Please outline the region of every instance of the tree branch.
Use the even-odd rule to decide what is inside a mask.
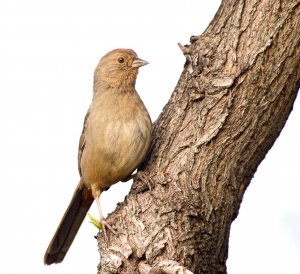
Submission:
[[[117,235],[109,235],[110,243],[108,248],[102,241],[102,237],[98,237],[101,259],[98,273],[138,273],[141,264],[148,264],[151,269],[160,262],[171,259],[188,268],[195,273],[226,273],[226,261],[228,253],[228,242],[231,223],[236,218],[245,191],[259,165],[279,135],[292,109],[300,84],[300,1],[292,1],[224,0],[213,20],[204,33],[199,36],[192,36],[190,45],[180,46],[187,59],[182,75],[168,103],[156,122],[154,127],[152,148],[146,161],[142,168],[151,178],[154,183],[154,188],[150,191],[145,187],[137,187],[141,182],[135,182],[130,193],[111,215],[107,218],[117,231]]]
[[[140,262],[138,266],[139,274],[194,274],[178,263],[174,261],[170,260],[166,260],[156,264],[156,265],[152,267],[149,265],[143,262]]]

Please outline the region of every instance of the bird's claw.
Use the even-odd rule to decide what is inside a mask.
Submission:
[[[103,229],[103,231],[106,242],[108,242],[108,237],[106,231],[106,227],[115,235],[117,234],[115,230],[110,226],[106,220],[107,219],[101,218],[100,221],[99,221]]]
[[[141,171],[137,171],[136,173],[132,174],[131,174],[122,180],[122,182],[126,182],[132,179],[136,180],[140,180],[146,185],[151,192],[152,188],[153,181],[145,172]]]
[[[151,191],[152,189],[153,180],[148,176],[147,176],[145,172],[141,171],[138,171],[135,175],[135,177],[134,175],[135,180],[140,180],[146,185],[147,185],[149,190]]]

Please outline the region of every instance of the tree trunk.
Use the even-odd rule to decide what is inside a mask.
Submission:
[[[226,273],[226,262],[228,251],[228,240],[232,221],[236,218],[245,191],[258,166],[279,135],[291,111],[300,82],[300,0],[223,0],[221,5],[212,22],[201,36],[191,36],[191,45],[180,46],[187,60],[177,86],[154,127],[152,147],[142,168],[154,182],[151,191],[140,181],[135,182],[130,193],[126,198],[108,218],[118,232],[115,236],[109,233],[110,243],[107,247],[102,236],[98,237],[101,257],[98,273],[176,273],[163,271],[163,265],[170,263],[170,269],[181,268],[174,261],[195,273]]]

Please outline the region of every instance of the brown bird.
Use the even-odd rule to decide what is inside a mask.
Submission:
[[[143,160],[148,150],[151,138],[152,123],[149,115],[135,88],[135,84],[139,67],[146,65],[146,61],[139,59],[134,51],[130,49],[116,49],[103,56],[95,69],[93,99],[84,121],[84,125],[79,144],[78,161],[79,171],[81,178],[70,203],[45,253],[44,263],[48,265],[61,262],[64,258],[82,223],[92,203],[96,199],[102,226],[106,236],[105,227],[111,228],[104,219],[99,200],[101,193],[112,185],[130,176]]]

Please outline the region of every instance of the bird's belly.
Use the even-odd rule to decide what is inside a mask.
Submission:
[[[81,161],[82,171],[82,175],[86,183],[90,185],[94,184],[103,189],[125,178],[133,172],[144,158],[149,146],[150,140],[150,133],[147,127],[141,125],[136,121],[131,121],[125,122],[115,121],[115,122],[106,123],[104,127],[91,130],[86,145]]]

